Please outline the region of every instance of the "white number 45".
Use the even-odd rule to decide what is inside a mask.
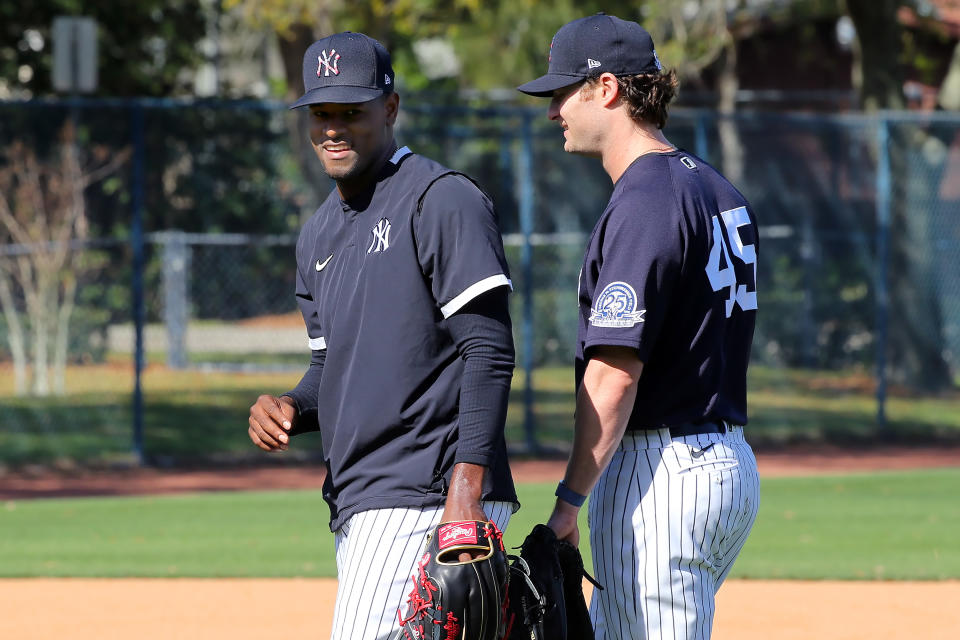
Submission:
[[[706,268],[706,272],[713,290],[717,292],[730,287],[730,295],[726,302],[726,317],[730,318],[735,304],[739,304],[744,311],[757,309],[756,278],[756,251],[753,244],[744,245],[739,233],[739,227],[751,224],[749,216],[744,206],[722,212],[719,216],[723,222],[722,228],[717,216],[712,216],[713,228],[713,242]],[[746,265],[753,265],[752,274],[748,271],[745,275],[748,282],[742,284],[737,281],[737,277],[727,244],[723,240],[724,232],[729,240],[729,244],[737,258]],[[724,260],[725,267],[721,269],[721,253]]]

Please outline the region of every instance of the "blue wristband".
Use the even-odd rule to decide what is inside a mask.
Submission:
[[[569,488],[562,480],[556,489],[555,496],[564,501],[576,507],[581,507],[584,503],[586,499],[586,496],[578,493]]]

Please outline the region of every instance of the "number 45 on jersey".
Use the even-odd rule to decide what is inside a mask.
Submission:
[[[714,291],[718,292],[726,288],[730,289],[729,297],[726,301],[726,317],[730,317],[736,303],[745,311],[757,309],[756,278],[756,251],[753,244],[744,244],[738,228],[752,224],[744,206],[722,212],[712,218],[713,226],[713,241],[706,269],[707,276]],[[748,268],[736,269],[727,247],[728,243],[736,257],[745,267],[752,265],[752,270]],[[728,242],[723,242],[726,235]]]

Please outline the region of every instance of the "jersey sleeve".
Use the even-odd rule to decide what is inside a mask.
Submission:
[[[588,257],[588,265],[599,270],[586,328],[585,348],[601,345],[625,346],[635,348],[641,361],[647,361],[661,329],[682,267],[684,242],[681,227],[666,203],[627,200],[613,205],[609,211],[594,248],[597,254]]]
[[[415,227],[418,259],[443,317],[449,317],[478,296],[499,287],[512,288],[496,214],[489,198],[464,176],[450,174],[435,181],[423,197],[422,208]]]

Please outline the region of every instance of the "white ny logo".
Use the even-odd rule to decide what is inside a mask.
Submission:
[[[333,48],[329,54],[324,49],[318,57],[318,63],[317,76],[319,77],[322,71],[324,76],[329,76],[331,71],[334,75],[339,75],[338,64],[340,57]]]
[[[391,225],[388,219],[382,218],[372,230],[373,239],[367,253],[381,252],[389,248],[389,234]]]

